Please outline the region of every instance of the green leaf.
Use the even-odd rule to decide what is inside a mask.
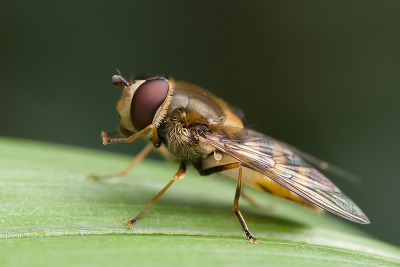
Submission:
[[[249,244],[231,210],[236,185],[234,181],[218,176],[200,177],[193,171],[189,171],[184,180],[175,182],[167,192],[153,205],[131,229],[126,228],[123,221],[134,217],[170,180],[179,167],[171,163],[149,160],[145,160],[125,177],[99,181],[87,178],[87,173],[92,171],[101,174],[116,172],[124,168],[132,160],[129,156],[58,145],[4,138],[0,138],[0,188],[1,192],[0,225],[0,266],[54,266],[70,266],[91,265],[102,266],[124,264],[139,266],[153,264],[159,266],[242,266],[258,265],[279,266],[398,266],[400,259],[400,249],[377,240],[354,228],[352,224],[326,213],[315,213],[295,203],[275,198],[248,187],[245,192],[266,208],[256,208],[241,198],[241,211],[253,235],[261,241],[258,245]]]

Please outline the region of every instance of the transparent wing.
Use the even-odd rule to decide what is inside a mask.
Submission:
[[[306,163],[290,149],[280,142],[270,137],[266,136],[254,131],[240,131],[234,134],[227,134],[227,132],[233,132],[231,129],[220,132],[216,135],[206,132],[201,132],[197,133],[198,137],[201,141],[209,144],[218,150],[240,161],[245,166],[261,173],[288,189],[318,206],[326,210],[351,221],[363,224],[368,224],[369,220],[357,205],[348,197],[343,193],[327,178],[321,173]]]
[[[297,155],[312,165],[317,167],[319,169],[327,171],[337,175],[338,176],[342,178],[344,178],[352,182],[357,184],[361,183],[361,178],[354,174],[340,168],[336,166],[325,161],[321,160],[306,153],[294,147],[280,141],[277,142],[279,142],[284,146],[290,149],[293,153]]]

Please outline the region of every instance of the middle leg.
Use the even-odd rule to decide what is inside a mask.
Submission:
[[[238,171],[238,179],[236,191],[232,210],[237,218],[242,227],[243,230],[251,243],[253,243],[257,244],[259,241],[253,237],[249,230],[243,217],[239,209],[239,200],[242,189],[241,179],[242,177],[242,167],[240,163],[239,162]]]
[[[198,170],[201,175],[209,175],[215,173],[220,172],[231,169],[238,168],[238,178],[236,191],[232,210],[234,213],[247,237],[248,237],[250,242],[253,243],[257,244],[258,240],[254,238],[249,230],[243,217],[239,209],[239,200],[241,193],[242,189],[242,185],[241,181],[242,177],[242,163],[238,162],[234,162],[236,163],[233,163],[217,166],[212,167],[207,169],[203,169],[201,165],[201,163],[197,164],[195,164],[195,168]]]

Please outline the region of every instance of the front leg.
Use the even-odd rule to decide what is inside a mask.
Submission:
[[[102,138],[107,137],[112,137],[116,136],[123,135],[120,131],[113,132],[109,133],[111,132],[102,131],[101,134],[101,136]]]
[[[103,144],[105,145],[117,143],[129,143],[134,141],[138,139],[144,135],[149,133],[149,131],[152,131],[153,136],[152,140],[154,147],[159,147],[160,143],[158,135],[156,126],[152,124],[149,125],[137,133],[132,135],[127,138],[109,138],[105,136],[103,136]]]

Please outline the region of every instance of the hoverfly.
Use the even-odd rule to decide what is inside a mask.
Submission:
[[[239,209],[239,201],[243,183],[278,197],[292,200],[315,210],[325,210],[356,223],[368,224],[369,220],[356,204],[344,194],[325,176],[302,160],[299,155],[309,156],[288,145],[250,129],[245,128],[242,121],[228,104],[211,93],[193,84],[159,76],[155,76],[144,79],[127,81],[120,75],[114,75],[112,79],[115,87],[124,87],[123,94],[116,107],[120,115],[120,129],[114,133],[102,132],[103,144],[128,143],[143,137],[150,142],[123,171],[115,174],[99,176],[91,174],[93,178],[106,178],[124,175],[150,152],[153,147],[169,158],[173,158],[180,163],[179,169],[172,179],[133,219],[124,222],[129,229],[153,203],[176,181],[184,178],[187,163],[191,163],[200,175],[208,175],[219,172],[237,180],[237,186],[233,204],[233,211],[247,237],[252,244],[259,241],[252,236]],[[126,138],[110,138],[121,134]]]

